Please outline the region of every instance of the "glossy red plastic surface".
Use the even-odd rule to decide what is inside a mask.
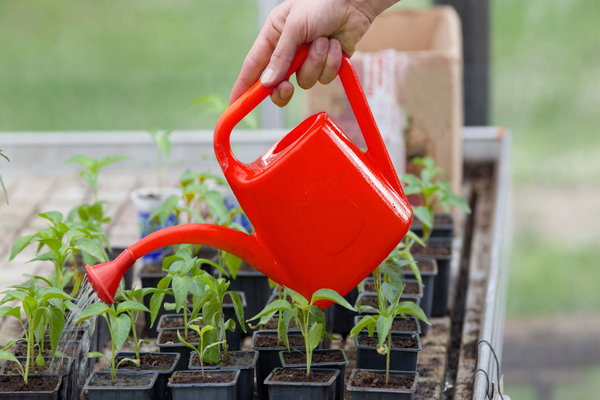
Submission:
[[[327,113],[318,113],[308,118],[284,137],[256,161],[247,165],[236,159],[231,150],[230,135],[234,126],[269,95],[271,90],[263,87],[260,81],[225,111],[215,128],[214,143],[215,153],[228,182],[255,229],[253,236],[215,225],[193,224],[170,227],[149,235],[128,249],[135,259],[159,247],[185,243],[203,244],[223,249],[240,257],[275,281],[308,297],[318,289],[331,288],[344,296],[381,263],[408,231],[412,218],[412,213],[349,58],[344,57],[339,74],[368,147],[365,154],[345,135]],[[301,46],[288,75],[296,71],[306,57],[309,46]],[[119,275],[125,266],[112,267]],[[103,269],[102,264],[87,269]],[[97,278],[88,273],[92,282]]]

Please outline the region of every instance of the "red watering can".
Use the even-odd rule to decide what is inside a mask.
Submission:
[[[233,127],[272,92],[258,82],[224,112],[216,125],[213,148],[227,181],[255,229],[252,236],[230,228],[207,224],[188,224],[166,228],[149,235],[127,249],[114,261],[86,267],[89,280],[100,299],[111,304],[122,276],[138,258],[160,247],[179,244],[202,244],[222,249],[239,257],[275,281],[310,298],[317,289],[330,288],[344,296],[381,263],[406,234],[412,221],[411,211],[350,60],[344,55],[339,74],[369,150],[364,153],[346,136],[327,113],[321,112],[308,118],[252,163],[245,164],[236,159],[231,150],[230,137]],[[300,47],[286,79],[298,69],[307,56],[309,46]]]

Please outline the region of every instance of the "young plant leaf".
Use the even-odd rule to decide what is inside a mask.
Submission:
[[[311,300],[311,304],[315,304],[318,301],[331,301],[348,309],[354,311],[354,308],[341,296],[335,291],[331,289],[321,289],[316,291],[313,295]]]

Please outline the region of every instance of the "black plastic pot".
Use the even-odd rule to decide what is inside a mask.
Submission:
[[[148,376],[148,383],[144,385],[132,386],[92,386],[91,382],[99,377],[109,375],[110,377],[110,372],[96,372],[92,373],[86,382],[84,389],[88,390],[89,400],[153,400],[154,391],[153,387],[158,376],[158,372],[144,372],[122,371],[117,371],[117,375],[123,377],[127,376],[133,378],[143,376]]]
[[[231,279],[230,282],[229,290],[245,292],[247,304],[245,311],[246,320],[258,314],[263,309],[269,298],[271,291],[269,284],[268,277],[257,270],[251,271],[239,269],[235,279]],[[252,334],[252,330],[249,330],[249,334]],[[246,325],[246,330],[250,329]]]
[[[200,383],[176,384],[169,382],[168,385],[171,389],[173,394],[173,400],[235,400],[237,391],[237,380],[239,379],[240,371],[232,371],[214,370],[210,373],[228,375],[234,374],[234,378],[231,382],[223,383]],[[175,374],[192,374],[199,373],[199,371],[179,371]]]
[[[419,320],[415,317],[410,315],[407,315],[407,319],[410,319],[416,322],[417,329],[414,331],[392,331],[400,336],[408,338],[408,337],[412,337],[416,335],[420,335],[422,327]],[[356,316],[354,320],[354,324],[357,325],[364,316]],[[400,316],[398,316],[393,319],[396,320],[400,320],[404,319]],[[422,324],[425,325],[427,324]]]
[[[435,237],[454,238],[455,221],[452,214],[434,214],[434,228],[431,233],[430,237]],[[419,220],[415,218],[412,225],[410,229],[416,234],[420,237],[423,237],[423,227]],[[442,223],[441,220],[445,220],[450,219],[449,223]]]
[[[141,371],[148,371],[157,372],[158,374],[157,378],[154,384],[154,400],[170,400],[172,397],[171,391],[167,385],[169,379],[178,363],[181,356],[179,353],[140,353],[140,356],[147,354],[159,354],[168,355],[174,360],[170,368],[165,370],[151,369],[141,369]],[[123,358],[135,358],[135,352],[118,352],[115,356],[115,360],[119,360]],[[111,370],[108,366],[107,371]],[[129,371],[124,369],[122,371]]]
[[[269,397],[270,400],[306,399],[315,400],[330,400],[336,398],[336,380],[340,373],[338,369],[319,369],[319,372],[334,372],[334,376],[327,382],[290,382],[272,381],[271,379],[275,372],[282,368],[277,368],[265,379],[264,384],[268,387]]]
[[[159,332],[156,342],[156,346],[160,349],[160,353],[178,353],[180,357],[175,367],[175,371],[185,370],[189,363],[191,349],[182,344],[178,343],[170,344],[161,344],[159,343],[161,339],[163,332],[168,331],[179,331],[182,336],[184,336],[183,328],[167,328]],[[198,343],[188,343],[194,346],[198,346]]]
[[[435,259],[419,259],[417,266],[422,262],[433,263],[433,271],[425,272],[420,270],[421,278],[424,286],[423,289],[423,297],[420,305],[428,319],[432,316],[433,299],[435,288],[435,280],[438,273],[437,263]],[[410,279],[417,279],[410,269],[405,269],[404,274],[405,278]],[[421,328],[421,335],[426,335],[429,329],[429,325],[423,324]]]
[[[56,380],[56,385],[52,391],[42,392],[0,392],[0,398],[4,399],[25,400],[59,400],[59,392],[62,381],[60,377],[56,376],[50,376]],[[0,381],[9,381],[13,379],[22,379],[21,375],[0,375]],[[47,379],[49,375],[30,375],[28,380],[33,381],[39,379]]]
[[[258,361],[256,365],[256,370],[257,392],[259,400],[269,400],[268,388],[265,386],[264,381],[274,368],[281,367],[281,362],[279,356],[279,352],[288,350],[284,347],[286,346],[269,348],[257,347],[255,345],[256,338],[260,336],[277,336],[277,331],[255,331],[252,337],[251,349],[259,352]],[[288,332],[288,337],[295,336],[303,336],[298,332]],[[301,350],[305,349],[304,345],[303,347],[292,347],[289,349]]]
[[[431,317],[442,317],[448,314],[448,297],[449,289],[450,267],[453,251],[452,242],[452,238],[430,238],[427,244],[427,248],[433,248],[433,254],[421,255],[416,253],[421,246],[417,244],[413,245],[413,253],[416,261],[433,258],[437,261],[438,273],[435,278],[433,300]],[[438,248],[450,248],[450,254],[443,254],[434,252]]]
[[[407,301],[411,301],[417,304],[418,305],[420,305],[422,297],[421,296],[413,295],[405,295],[403,294],[400,299],[400,302]],[[372,298],[377,299],[377,294],[373,292],[364,292],[358,295],[357,302],[363,302],[365,298]],[[362,313],[365,315],[374,314],[377,312],[373,310],[369,310]]]
[[[142,268],[138,274],[141,281],[142,288],[156,288],[161,279],[165,277],[167,273],[145,273]],[[158,334],[157,330],[151,328],[151,318],[150,313],[144,313],[146,332],[146,336],[152,338],[156,338]],[[157,312],[156,322],[162,315],[170,313],[164,307],[164,302],[175,302],[174,297],[170,295],[164,295],[163,303]],[[146,307],[150,309],[150,301],[152,296],[148,295],[143,297],[143,302]]]
[[[373,373],[382,374],[382,379],[385,379],[385,370],[353,369],[348,385],[345,388],[351,393],[351,400],[413,400],[418,381],[418,373],[414,372],[394,371],[390,370],[389,372],[390,376],[400,376],[415,375],[414,385],[408,390],[359,387],[352,386],[351,383],[357,371],[362,370]]]
[[[218,366],[204,366],[205,371],[209,370],[240,371],[240,374],[237,381],[236,398],[238,400],[252,400],[254,392],[254,383],[255,369],[259,354],[257,351],[238,351],[234,353],[246,354],[250,353],[253,354],[253,360],[251,365],[239,366],[226,366],[222,367]],[[193,355],[198,353],[193,351],[190,355],[190,361],[188,369],[193,370],[201,370],[201,365],[193,365]]]
[[[336,379],[335,400],[343,400],[344,396],[344,389],[345,369],[348,362],[347,356],[344,350],[338,349],[326,349],[322,350],[314,350],[312,354],[341,352],[345,361],[338,362],[311,363],[311,372],[313,368],[318,369],[338,369],[340,372]],[[289,364],[285,362],[284,356],[288,351],[283,351],[279,353],[281,365],[285,368],[306,368],[306,364]]]
[[[332,305],[331,307],[333,315],[332,319],[333,323],[333,332],[340,334],[345,338],[349,334],[353,327],[353,321],[357,313],[348,309],[337,304]],[[355,304],[358,296],[358,290],[355,286],[349,293],[344,296],[344,299],[348,301],[349,304]]]
[[[362,336],[368,336],[368,332],[361,332],[354,338],[357,349],[357,356],[356,367],[363,369],[373,369],[386,370],[386,355],[379,354],[376,347],[372,347],[360,345],[358,339]],[[415,349],[409,348],[405,349],[401,348],[392,348],[390,356],[390,370],[403,371],[417,371],[417,363],[418,355],[422,348],[419,335],[414,335],[419,347]],[[392,337],[407,339],[402,334],[392,333]]]
[[[61,359],[66,360],[66,368],[64,373],[60,374],[48,373],[36,374],[34,375],[44,376],[53,375],[61,377],[61,382],[58,393],[60,399],[67,399],[71,389],[69,385],[70,385],[70,381],[69,377],[72,372],[72,359],[69,357],[58,357],[55,359]],[[10,361],[4,360],[1,366],[2,370],[2,374],[4,374],[5,365]],[[48,364],[52,362],[52,358],[48,357],[44,357],[45,364]],[[16,357],[19,362],[26,360],[26,357]],[[30,376],[34,376],[31,373]]]

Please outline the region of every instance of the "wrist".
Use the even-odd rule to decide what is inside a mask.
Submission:
[[[357,9],[367,16],[371,22],[380,14],[388,8],[401,0],[348,0],[349,4]]]

